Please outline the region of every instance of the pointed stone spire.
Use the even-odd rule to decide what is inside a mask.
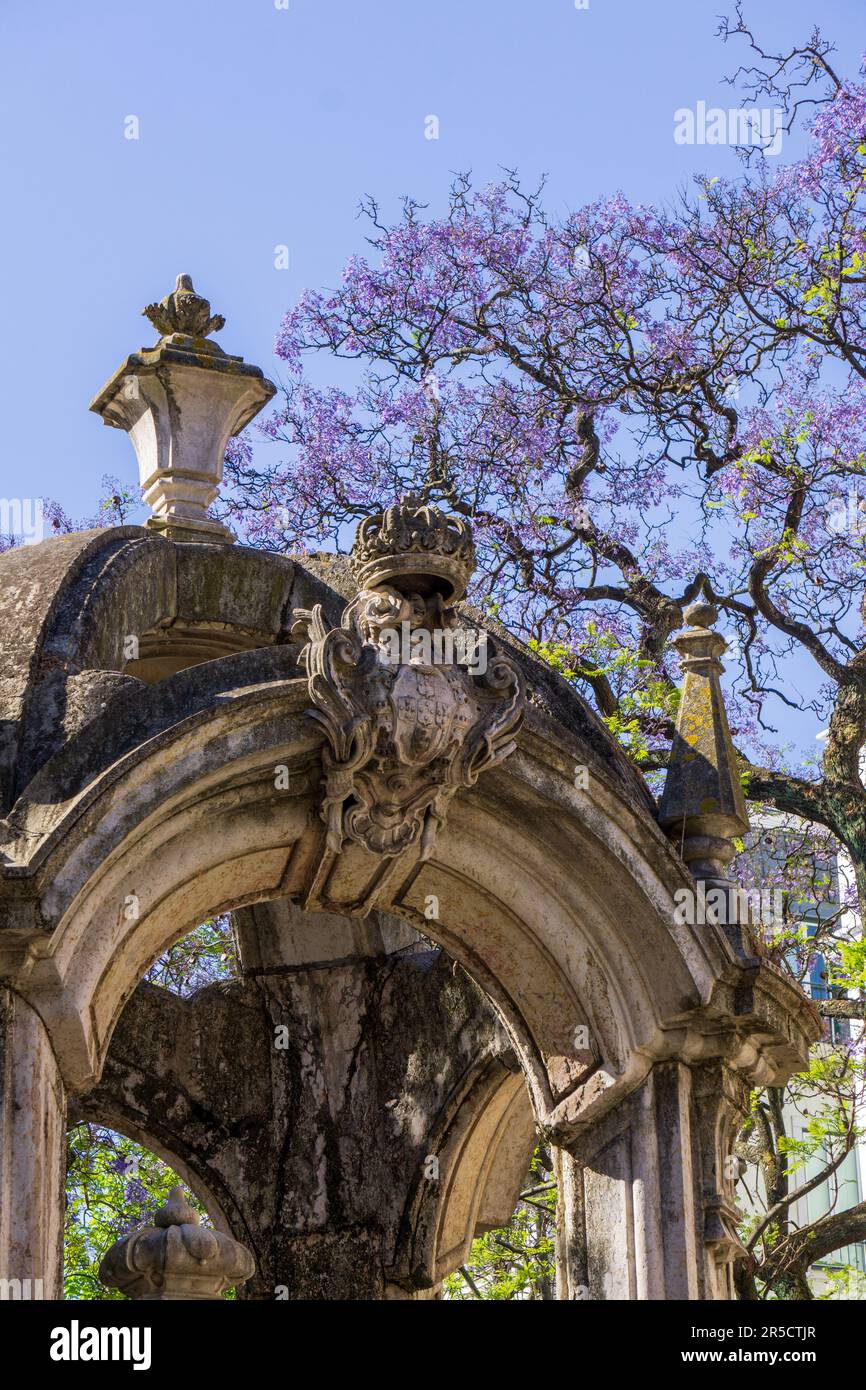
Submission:
[[[225,526],[207,516],[207,509],[216,497],[222,477],[225,449],[229,437],[239,434],[276,392],[259,368],[228,354],[207,335],[224,327],[223,316],[211,314],[209,301],[195,292],[189,275],[178,275],[175,290],[157,304],[150,304],[142,311],[161,336],[154,347],[131,354],[89,406],[102,417],[105,424],[127,431],[136,452],[144,499],[154,512],[145,525],[170,540],[230,543],[235,538]]]
[[[148,1301],[217,1300],[230,1286],[244,1283],[254,1272],[254,1260],[247,1248],[227,1234],[201,1227],[199,1215],[190,1204],[182,1188],[178,1186],[172,1189],[166,1202],[156,1213],[154,1226],[140,1227],[110,1247],[100,1264],[99,1279],[106,1287],[119,1289],[132,1299]]]
[[[706,575],[700,574],[686,593],[691,602],[683,613],[687,626],[672,639],[680,657],[684,678],[666,781],[659,810],[659,821],[680,852],[695,879],[726,886],[728,867],[735,853],[733,838],[744,834],[750,827],[726,714],[720,679],[723,669],[720,658],[728,647],[724,638],[712,629],[718,617]]]

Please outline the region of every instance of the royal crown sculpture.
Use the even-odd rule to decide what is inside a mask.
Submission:
[[[307,669],[313,716],[326,730],[324,805],[328,850],[337,855],[349,839],[377,855],[396,856],[418,841],[421,859],[428,858],[452,797],[510,754],[524,712],[524,683],[516,664],[492,648],[488,633],[474,626],[461,628],[453,602],[464,594],[474,565],[474,544],[467,523],[411,496],[360,523],[350,561],[361,590],[346,609],[340,628],[328,629],[320,607],[296,611],[294,635],[304,643],[300,658]]]

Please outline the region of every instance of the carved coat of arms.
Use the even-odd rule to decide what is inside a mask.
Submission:
[[[307,639],[300,656],[307,669],[313,716],[323,725],[329,739],[323,757],[325,792],[322,814],[326,822],[328,848],[338,854],[348,838],[378,855],[395,856],[419,840],[421,859],[428,857],[450,801],[460,789],[472,786],[481,772],[508,757],[523,715],[524,693],[520,671],[508,658],[494,653],[481,676],[455,662],[389,661],[378,639],[387,624],[430,622],[443,605],[384,586],[361,593],[346,610],[341,628],[327,629],[320,607],[296,611],[296,634]]]

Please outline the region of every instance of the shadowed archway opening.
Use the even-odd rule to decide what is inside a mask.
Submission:
[[[100,1300],[127,1301],[124,1293],[99,1281],[99,1265],[109,1246],[139,1227],[153,1225],[156,1214],[175,1186],[182,1185],[204,1228],[218,1225],[188,1179],[171,1164],[177,1162],[170,1155],[160,1156],[140,1141],[95,1121],[82,1121],[68,1130],[65,1196],[63,1296],[66,1301]],[[221,1296],[233,1299],[237,1295],[232,1288]]]
[[[92,1119],[81,1119],[68,1130],[65,1195],[63,1298],[70,1300],[127,1300],[122,1292],[99,1281],[99,1263],[110,1245],[141,1225],[152,1225],[157,1211],[174,1187],[181,1184],[203,1227],[225,1224],[214,1201],[193,1174],[171,1154],[152,1143]],[[229,916],[209,918],[172,945],[147,970],[143,982],[183,998],[221,980],[230,980],[237,975],[237,952]],[[227,1300],[237,1297],[233,1287],[221,1296]]]
[[[253,1250],[258,1273],[239,1298],[347,1297],[346,1286],[310,1270],[310,1252],[330,1244],[351,1250],[351,1295],[406,1297],[405,1282],[438,1297],[442,1281],[468,1254],[473,1238],[508,1222],[536,1143],[530,1102],[510,1039],[487,998],[446,951],[399,918],[375,913],[369,921],[332,913],[312,913],[283,898],[243,908],[198,925],[149,966],[119,1016],[100,1083],[73,1102],[73,1114],[93,1125],[109,1125],[165,1157],[215,1215],[215,1223]]]
[[[540,1142],[535,1150],[512,1216],[504,1226],[477,1227],[467,1258],[442,1282],[442,1297],[448,1301],[548,1301],[557,1299],[556,1250],[557,1186],[554,1161],[547,1146]]]

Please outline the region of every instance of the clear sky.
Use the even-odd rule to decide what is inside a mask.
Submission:
[[[587,10],[563,0],[291,0],[285,10],[270,0],[38,0],[0,0],[0,163],[4,196],[0,231],[3,415],[0,496],[53,496],[76,518],[93,510],[105,472],[135,480],[130,442],[87,411],[88,402],[128,352],[155,338],[139,309],[173,289],[175,274],[185,270],[228,321],[219,342],[276,375],[273,341],[282,314],[303,287],[334,284],[348,255],[362,248],[363,227],[355,218],[360,195],[374,194],[389,213],[406,192],[442,209],[451,171],[470,169],[484,183],[512,165],[528,180],[549,174],[548,208],[560,212],[620,187],[631,199],[668,199],[696,170],[731,171],[735,161],[727,148],[675,144],[673,112],[700,100],[729,107],[735,100],[719,79],[738,64],[746,46],[724,46],[712,36],[727,0],[590,0]],[[839,46],[839,66],[851,74],[866,45],[865,0],[753,0],[746,12],[771,44],[805,36],[816,19]],[[275,269],[274,247],[289,247],[289,269]],[[425,117],[438,116],[439,140],[425,139]],[[138,140],[124,138],[130,115],[138,118]]]

